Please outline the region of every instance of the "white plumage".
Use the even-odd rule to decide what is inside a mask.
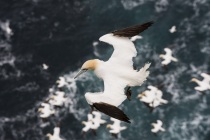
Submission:
[[[97,121],[98,122],[101,124],[103,124],[107,122],[100,117],[102,116],[101,113],[97,112],[98,111],[93,111],[92,114],[94,114],[93,122]]]
[[[161,62],[162,64],[163,65],[167,65],[172,61],[177,62],[178,61],[174,56],[173,58],[171,49],[167,48],[164,48],[164,51],[167,53],[165,55],[161,54],[160,57],[160,58],[165,59]]]
[[[163,95],[162,91],[157,88],[153,86],[148,86],[148,89],[150,89],[143,92],[143,93],[138,95],[138,98],[140,98],[140,101],[147,103],[149,106],[154,108],[155,107],[159,106],[159,105],[168,103],[168,101],[164,99],[162,99],[162,95]]]
[[[47,136],[49,139],[50,140],[65,140],[61,138],[60,135],[60,128],[59,127],[55,127],[54,130],[53,135],[49,133],[48,132]]]
[[[88,114],[88,120],[86,122],[84,121],[81,123],[86,126],[82,129],[83,132],[87,132],[88,130],[92,129],[93,124],[92,119],[93,119],[93,115],[92,114]]]
[[[152,123],[152,125],[154,128],[150,130],[154,133],[156,133],[160,131],[164,131],[166,130],[162,127],[162,123],[163,124],[161,120],[157,120],[157,123]]]
[[[41,105],[42,107],[37,110],[40,112],[41,112],[40,117],[43,118],[47,118],[56,112],[52,109],[51,108],[50,104],[46,103],[42,103]]]
[[[204,79],[201,81],[195,78],[191,78],[193,79],[190,81],[197,83],[198,85],[199,86],[195,87],[195,90],[201,91],[210,90],[210,75],[209,75],[205,73],[201,73],[201,75]]]
[[[108,128],[112,129],[108,131],[113,134],[117,134],[121,132],[121,131],[126,129],[128,127],[122,126],[120,124],[121,122],[119,120],[112,118],[109,119],[114,122],[113,123],[112,125],[110,124],[107,125],[107,129]]]
[[[65,93],[61,91],[56,91],[56,95],[52,95],[54,96],[50,97],[51,99],[49,101],[50,104],[56,106],[63,106],[63,105],[66,100],[65,96],[64,98]]]
[[[63,86],[67,85],[67,83],[64,77],[60,77],[58,78],[60,79],[55,82],[57,83],[59,88],[63,87]]]
[[[134,42],[135,41],[138,39],[142,39],[143,37],[139,35],[137,35],[130,38],[130,40]]]
[[[114,36],[110,33],[103,36],[98,40],[111,44],[114,48],[114,51],[112,55],[109,60],[105,62],[100,60],[96,60],[97,62],[97,66],[95,70],[94,71],[96,75],[104,80],[104,92],[98,93],[86,93],[85,95],[87,102],[91,105],[96,102],[102,102],[110,104],[116,106],[116,107],[120,105],[126,98],[126,96],[124,92],[124,88],[127,86],[140,86],[146,79],[150,72],[146,71],[149,68],[150,64],[146,64],[143,68],[138,71],[134,70],[133,67],[133,63],[132,58],[136,56],[137,52],[135,47],[133,43],[126,37],[122,37]]]
[[[172,26],[169,30],[170,33],[172,33],[176,32],[176,26]]]

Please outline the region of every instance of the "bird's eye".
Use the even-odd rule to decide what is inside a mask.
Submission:
[[[86,71],[89,69],[85,68],[81,70]]]

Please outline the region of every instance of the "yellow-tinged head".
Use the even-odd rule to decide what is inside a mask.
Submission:
[[[145,94],[145,93],[143,92],[136,97],[141,98],[146,95]]]
[[[110,128],[111,128],[111,125],[109,124],[105,127]]]
[[[159,57],[162,58],[165,56],[162,54],[160,54]]]
[[[49,138],[53,137],[51,136],[53,135],[49,133],[48,132],[46,136]]]
[[[95,70],[98,64],[98,59],[92,59],[94,60],[89,60],[84,63],[81,68],[81,69],[74,78],[75,79],[76,78],[83,73],[89,70]]]
[[[196,78],[192,78],[191,81],[192,82],[197,82],[197,79]]]

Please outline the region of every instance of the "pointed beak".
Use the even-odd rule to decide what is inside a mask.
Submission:
[[[86,69],[81,69],[76,75],[74,78],[75,79],[80,75],[86,72],[88,70]]]

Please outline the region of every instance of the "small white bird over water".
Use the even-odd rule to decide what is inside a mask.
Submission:
[[[121,132],[121,131],[126,129],[127,127],[125,126],[121,126],[120,124],[121,122],[119,120],[112,118],[109,119],[114,122],[113,123],[112,125],[110,124],[107,125],[107,129],[108,128],[112,129],[108,131],[110,132],[110,133],[115,136],[116,135]]]
[[[59,127],[55,127],[54,130],[53,135],[49,133],[48,132],[47,136],[49,139],[50,140],[65,140],[61,138],[60,135],[60,128]]]
[[[46,64],[42,64],[43,69],[46,70],[50,67]]]
[[[206,90],[210,90],[210,75],[209,75],[205,73],[201,73],[201,75],[204,79],[201,81],[195,78],[192,78],[191,81],[196,83],[199,85],[193,89],[200,91],[201,91],[201,92]]]
[[[149,107],[155,108],[156,107],[162,104],[167,104],[168,102],[167,100],[163,99],[162,100],[162,95],[163,95],[162,91],[157,88],[153,86],[148,86],[148,89],[150,90],[147,90],[137,96],[137,97],[141,99],[139,100],[149,105]]]
[[[101,124],[103,124],[107,122],[100,117],[102,116],[101,113],[97,112],[98,111],[94,111],[91,113],[95,115],[94,116],[93,121],[96,121],[100,123]]]
[[[63,105],[66,100],[65,96],[64,98],[65,92],[60,91],[56,91],[56,94],[55,92],[56,95],[52,95],[54,96],[50,97],[51,99],[49,101],[50,104],[56,106],[63,106]]]
[[[160,53],[160,58],[164,59],[165,60],[161,62],[163,66],[164,65],[168,65],[171,61],[177,62],[178,60],[172,56],[172,52],[171,49],[167,48],[164,48],[164,51],[167,53],[165,55],[161,54]]]
[[[41,106],[43,106],[39,108],[38,111],[39,112],[41,112],[40,117],[43,118],[47,118],[56,112],[52,109],[51,108],[50,104],[46,103],[42,103]]]
[[[68,84],[65,79],[64,77],[59,77],[59,78],[60,79],[55,82],[57,83],[59,88],[60,88]]]
[[[138,39],[142,39],[143,37],[139,35],[137,35],[130,38],[130,40],[134,42],[135,41]]]
[[[86,115],[88,116],[88,120],[86,121],[82,121],[82,124],[86,126],[81,130],[84,132],[85,133],[91,129],[92,129],[93,123],[92,119],[93,121],[93,115],[91,114]]]
[[[161,120],[157,120],[157,123],[153,123],[151,124],[154,128],[150,130],[154,133],[156,133],[160,131],[164,131],[166,130],[162,127],[162,123],[163,124]]]
[[[124,90],[127,87],[141,86],[148,76],[149,74],[148,67],[149,69],[150,64],[145,64],[145,66],[138,71],[133,69],[133,57],[136,57],[137,53],[136,49],[133,43],[129,38],[139,34],[145,30],[153,24],[153,22],[149,22],[141,25],[138,25],[119,30],[106,34],[98,39],[101,41],[113,45],[114,51],[112,55],[108,61],[104,61],[96,59],[86,61],[82,66],[80,72],[74,77],[77,78],[81,74],[89,70],[93,70],[97,77],[103,79],[104,83],[104,92],[92,93],[89,92],[84,95],[88,103],[92,108],[96,108],[97,110],[102,112],[112,117],[129,123],[129,118],[125,115],[123,111],[117,108],[127,97]]]
[[[176,32],[176,26],[172,26],[169,30],[170,33],[172,33]]]

